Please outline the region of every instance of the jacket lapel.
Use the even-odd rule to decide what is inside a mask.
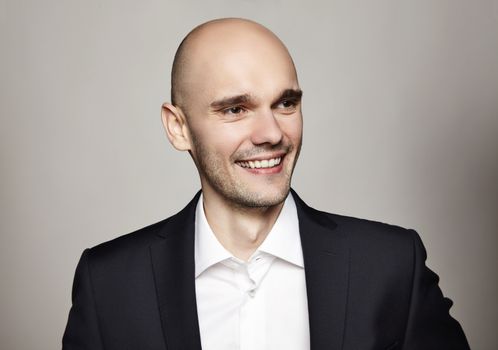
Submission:
[[[311,350],[342,349],[343,343],[349,280],[349,249],[346,234],[340,230],[328,214],[316,210],[309,207],[298,197],[296,193],[292,191],[297,206],[305,269],[310,331]]]
[[[194,233],[195,225],[195,210],[200,191],[189,204],[180,212],[168,220],[159,234],[164,239],[150,247],[158,302],[164,338],[168,350],[193,349],[191,350],[201,349],[195,291]]]

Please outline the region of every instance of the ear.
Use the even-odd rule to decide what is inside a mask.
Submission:
[[[164,103],[162,106],[161,116],[163,125],[167,136],[171,144],[178,150],[182,151],[186,151],[191,149],[190,141],[190,137],[186,123],[186,119],[180,108],[168,103]]]

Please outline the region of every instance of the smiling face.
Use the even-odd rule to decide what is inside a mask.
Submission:
[[[283,202],[289,192],[292,174],[300,151],[302,134],[301,95],[293,63],[285,47],[271,32],[255,23],[235,20],[213,24],[194,35],[187,47],[189,53],[188,72],[183,74],[182,88],[185,92],[178,107],[184,113],[188,138],[188,147],[200,174],[203,193],[240,207],[269,207]]]

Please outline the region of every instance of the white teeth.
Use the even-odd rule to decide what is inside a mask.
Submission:
[[[281,156],[277,158],[261,160],[248,161],[236,163],[241,166],[241,167],[254,169],[255,168],[270,168],[280,164],[281,160]]]

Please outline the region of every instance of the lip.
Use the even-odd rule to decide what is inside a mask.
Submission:
[[[241,169],[256,175],[262,175],[277,174],[281,172],[283,168],[283,162],[280,163],[280,164],[271,168],[244,168],[239,166]]]
[[[273,159],[277,158],[281,158],[283,160],[286,154],[285,152],[282,152],[273,154],[265,155],[260,155],[256,157],[243,159],[237,160],[237,162],[238,162],[259,161]]]
[[[284,161],[286,154],[284,153],[280,153],[277,155],[273,156],[273,155],[268,158],[254,158],[243,161],[252,161],[270,159],[277,158],[281,157],[281,160],[279,164],[273,167],[269,168],[248,168],[238,165],[241,169],[256,175],[268,175],[277,174],[281,172],[283,168]]]

